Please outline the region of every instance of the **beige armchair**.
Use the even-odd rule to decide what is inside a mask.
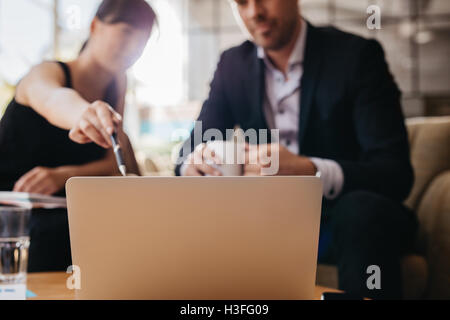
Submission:
[[[417,241],[417,255],[410,255],[403,258],[402,262],[404,295],[406,299],[418,299],[422,298],[439,299],[450,299],[450,117],[440,117],[436,118],[418,118],[406,120],[411,147],[411,159],[415,173],[415,182],[411,193],[405,204],[416,212],[420,223]],[[317,271],[317,284],[337,288],[337,270],[335,266],[319,265]]]

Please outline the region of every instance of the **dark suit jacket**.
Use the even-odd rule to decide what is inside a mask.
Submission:
[[[376,40],[369,40],[331,28],[318,28],[308,24],[304,64],[304,72],[301,82],[301,98],[299,140],[300,155],[336,160],[342,166],[345,180],[342,194],[357,190],[366,190],[387,196],[394,199],[403,200],[409,194],[413,180],[413,173],[409,158],[409,148],[400,101],[401,94],[387,66],[382,48]],[[239,46],[225,51],[222,55],[212,82],[209,97],[204,104],[198,119],[202,121],[203,131],[212,128],[220,129],[225,135],[225,130],[239,125],[243,129],[267,129],[267,125],[263,112],[263,99],[265,87],[264,64],[262,60],[257,58],[257,51],[254,44],[248,41]],[[191,134],[191,151],[194,146]],[[175,171],[179,175],[179,165]]]

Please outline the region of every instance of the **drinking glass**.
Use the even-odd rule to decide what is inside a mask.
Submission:
[[[28,257],[28,251],[30,243],[29,232],[29,223],[31,215],[31,210],[27,208],[2,206],[0,204],[0,285],[22,284],[26,284]]]

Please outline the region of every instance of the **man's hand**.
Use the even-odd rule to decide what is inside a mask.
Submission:
[[[202,176],[206,175],[217,176],[221,176],[222,173],[208,163],[218,163],[218,160],[215,156],[214,152],[208,149],[205,144],[200,144],[195,148],[194,152],[190,154],[184,164],[186,168],[184,172],[184,176]]]
[[[244,175],[247,176],[274,175],[315,175],[317,171],[316,168],[309,158],[296,155],[292,153],[286,148],[279,144],[252,145],[246,144],[246,163],[244,167]],[[268,171],[274,172],[270,174],[264,173]]]
[[[64,186],[66,182],[70,177],[70,173],[63,167],[58,168],[54,168],[36,167],[21,177],[16,183],[14,187],[13,191],[17,192],[21,192],[34,193],[46,195],[52,195],[61,190]]]

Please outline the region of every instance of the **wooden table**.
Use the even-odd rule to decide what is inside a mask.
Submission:
[[[50,273],[29,273],[27,276],[27,289],[31,291],[38,296],[29,300],[75,300],[75,295],[73,290],[69,290],[66,286],[67,278],[71,275],[64,272],[54,272]]]
[[[32,273],[28,274],[28,279],[27,284],[28,290],[30,290],[37,295],[35,298],[31,298],[31,300],[71,300],[75,299],[74,291],[67,289],[66,284],[66,280],[70,275],[66,273],[62,272],[56,272],[52,273]],[[320,300],[323,292],[339,292],[336,290],[318,286],[316,286],[315,291],[315,299]]]

